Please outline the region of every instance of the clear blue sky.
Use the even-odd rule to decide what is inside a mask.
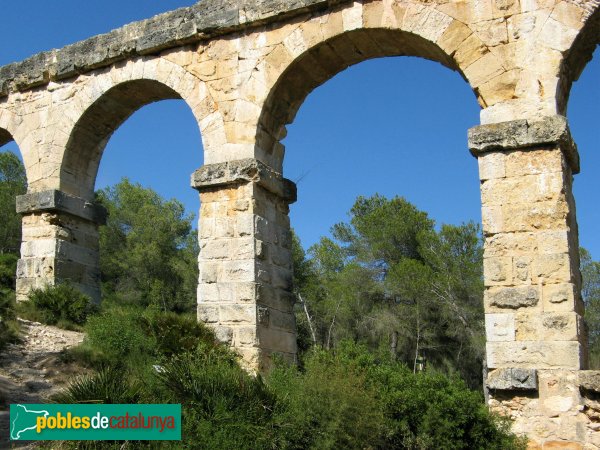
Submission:
[[[347,213],[357,196],[378,192],[388,196],[401,195],[427,212],[439,223],[459,223],[470,220],[481,221],[477,163],[467,150],[466,133],[468,128],[479,123],[479,108],[473,94],[459,75],[436,63],[414,58],[382,58],[361,63],[339,74],[309,96],[288,131],[284,176],[298,182],[299,201],[292,206],[292,223],[306,247],[313,244],[335,223],[347,219]],[[108,144],[101,164],[97,189],[116,183],[124,176],[153,188],[166,197],[179,199],[194,214],[199,206],[197,193],[189,187],[189,175],[202,164],[202,152],[199,132],[191,113],[183,101],[165,101],[142,108],[118,129]],[[88,0],[62,0],[58,2],[31,0],[26,2],[5,1],[2,7],[3,25],[0,29],[0,65],[23,59],[40,51],[59,47],[168,10],[193,4],[194,0]],[[600,239],[596,230],[600,215],[596,198],[600,190],[600,133],[597,123],[600,110],[600,65],[598,56],[588,67],[573,90],[569,110],[569,120],[582,157],[582,173],[576,177],[575,187],[581,243],[600,258]],[[16,149],[13,143],[1,149]]]

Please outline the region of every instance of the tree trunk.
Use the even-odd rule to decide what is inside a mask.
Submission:
[[[393,331],[391,337],[390,352],[391,360],[395,362],[397,358],[397,353],[398,335],[398,331]]]

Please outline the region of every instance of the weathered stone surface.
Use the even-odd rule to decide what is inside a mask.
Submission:
[[[349,0],[279,0],[266,2],[255,0],[247,1],[242,4],[231,0],[204,0],[196,5],[161,14],[149,19],[129,24],[105,34],[96,36],[60,49],[39,53],[21,62],[0,67],[0,94],[6,95],[12,87],[22,90],[46,84],[51,80],[61,80],[105,66],[132,56],[157,53],[162,50],[215,37],[245,27],[258,26],[268,20],[279,20],[348,1]]]
[[[72,196],[57,190],[47,190],[49,191],[36,192],[18,196],[16,202],[16,209],[19,214],[27,214],[44,211],[55,211],[64,212],[90,221],[99,224],[105,224],[107,212],[105,208],[100,205],[89,202],[84,199]]]
[[[534,369],[512,368],[503,368],[491,371],[488,375],[487,384],[490,389],[501,390],[537,390],[537,371]]]
[[[586,370],[579,372],[579,384],[580,388],[593,392],[600,393],[600,371],[596,370]]]
[[[571,136],[566,118],[562,116],[550,116],[538,121],[526,120],[517,120],[487,125],[482,125],[471,128],[468,137],[470,150],[476,156],[483,153],[500,150],[505,151],[517,149],[523,149],[540,147],[550,145],[560,146],[570,163],[573,173],[579,173],[579,157],[576,146]]]
[[[522,287],[504,287],[486,291],[486,295],[490,305],[500,308],[515,309],[534,306],[538,304],[539,300],[539,295],[538,288],[534,286],[524,286]]]
[[[251,182],[256,183],[290,203],[295,202],[297,197],[296,188],[294,183],[284,178],[279,174],[260,161],[255,159],[243,159],[229,162],[206,165],[203,166],[192,174],[192,187],[202,192],[203,191],[214,187],[225,186],[238,183],[244,183]]]

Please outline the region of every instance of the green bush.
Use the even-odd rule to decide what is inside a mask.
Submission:
[[[414,373],[402,364],[377,360],[363,347],[350,343],[342,343],[336,352],[314,351],[307,355],[304,373],[292,368],[278,367],[270,377],[269,384],[281,400],[276,419],[281,431],[279,445],[284,448],[313,448],[317,449],[340,448],[421,449],[525,449],[525,443],[509,432],[508,422],[489,413],[480,393],[469,390],[460,378],[433,373]]]
[[[86,344],[92,349],[104,356],[104,363],[116,365],[122,364],[127,365],[127,361],[131,359],[136,360],[140,359],[140,363],[144,364],[146,357],[153,354],[156,343],[155,339],[145,334],[143,330],[143,318],[140,310],[133,308],[112,308],[102,313],[90,317],[85,327],[86,335]]]
[[[11,253],[0,253],[0,289],[5,290],[14,290],[15,286],[16,272],[18,259],[19,259],[18,255]]]
[[[16,319],[15,309],[16,309],[14,292],[0,289],[0,350],[4,349],[7,344],[19,342],[20,335],[20,327]]]
[[[205,449],[251,449],[272,448],[273,432],[271,416],[275,406],[276,398],[262,381],[260,377],[253,377],[241,369],[229,352],[221,350],[210,350],[186,354],[171,358],[156,375],[159,381],[159,388],[163,393],[163,401],[181,403],[183,414],[183,433],[185,441],[189,445],[193,442],[202,442]]]
[[[47,286],[41,289],[34,289],[28,294],[29,301],[19,305],[20,307],[19,313],[28,319],[52,325],[57,325],[63,328],[72,329],[77,329],[86,322],[87,317],[95,310],[95,306],[91,302],[90,298],[76,289],[70,283],[62,283],[54,286]]]
[[[143,316],[143,320],[142,325],[144,332],[156,342],[156,346],[155,351],[163,355],[168,356],[194,351],[200,342],[211,346],[215,346],[215,341],[214,334],[205,326],[199,323],[196,317],[191,315],[181,315],[176,313],[153,310],[148,310]]]
[[[107,367],[102,369],[96,374],[83,376],[76,379],[62,392],[53,397],[54,402],[67,404],[76,403],[89,403],[120,404],[135,403],[139,402],[141,395],[141,385],[137,384],[135,380],[131,382],[128,381],[129,377],[123,377],[123,371],[116,367]]]
[[[507,422],[489,413],[480,393],[469,390],[459,378],[436,373],[414,373],[401,363],[378,359],[364,347],[351,343],[341,343],[335,351],[313,350],[307,353],[302,369],[278,363],[264,384],[260,377],[251,376],[239,366],[237,357],[225,346],[216,343],[211,333],[188,317],[179,317],[166,313],[123,308],[112,308],[100,315],[91,317],[86,326],[88,338],[84,346],[103,355],[106,366],[97,376],[85,378],[73,384],[59,400],[71,403],[95,401],[111,402],[182,403],[182,442],[177,445],[164,444],[164,448],[197,448],[197,443],[202,443],[202,448],[221,449],[338,449],[525,449],[525,443],[510,433]]]

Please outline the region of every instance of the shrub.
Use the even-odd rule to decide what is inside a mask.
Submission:
[[[52,399],[58,403],[97,403],[118,404],[135,403],[139,401],[140,397],[141,386],[135,381],[128,381],[128,377],[123,377],[123,371],[116,367],[107,367],[102,369],[96,374],[82,376],[73,381],[64,391],[54,396]]]
[[[142,329],[143,318],[139,309],[129,308],[112,308],[102,313],[90,317],[85,327],[87,338],[84,344],[104,356],[104,363],[112,365],[130,365],[128,360],[139,361],[139,364],[144,364],[148,356],[153,354],[156,343],[155,339],[145,334]]]
[[[320,350],[307,355],[303,373],[292,367],[282,366],[273,371],[269,379],[269,384],[280,400],[275,418],[278,430],[278,445],[284,448],[297,449],[333,449],[342,448],[353,449],[376,448],[381,441],[384,424],[384,418],[375,392],[366,386],[365,374],[337,360],[332,353]]]
[[[62,283],[54,286],[47,286],[41,289],[35,289],[30,292],[28,302],[23,302],[20,309],[20,313],[27,318],[51,325],[58,325],[64,328],[79,329],[80,326],[84,324],[89,314],[94,311],[95,307],[91,302],[90,298],[77,290],[70,283]]]
[[[18,255],[11,253],[0,253],[0,289],[14,290],[15,286],[16,272],[18,259],[19,259]]]
[[[171,358],[156,375],[162,392],[164,401],[182,403],[183,434],[186,443],[203,442],[203,448],[218,449],[250,449],[273,448],[272,441],[274,436],[271,417],[275,406],[276,398],[262,381],[260,377],[253,377],[240,368],[230,352],[219,349],[189,353]]]
[[[194,351],[200,343],[211,346],[215,346],[215,340],[213,332],[198,321],[196,317],[191,315],[182,315],[171,312],[165,312],[153,310],[148,310],[143,317],[142,325],[144,332],[156,342],[156,346],[155,351],[163,355],[168,356]]]
[[[16,320],[15,305],[15,297],[13,291],[4,290],[0,289],[0,350],[4,349],[7,344],[18,342],[20,333],[20,326]]]

